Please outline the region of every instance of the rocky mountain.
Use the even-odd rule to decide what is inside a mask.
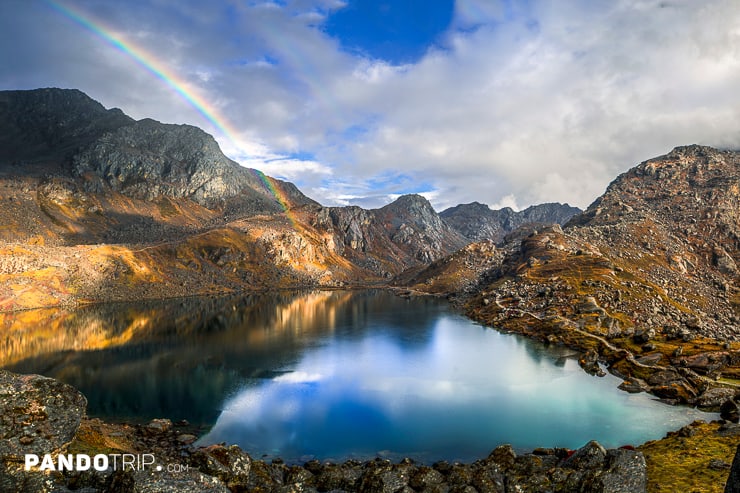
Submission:
[[[506,235],[525,225],[532,224],[546,225],[557,224],[565,224],[571,217],[583,211],[567,204],[553,203],[534,205],[518,212],[508,207],[496,210],[490,209],[487,205],[476,202],[462,204],[445,210],[439,214],[446,223],[471,241],[490,240],[499,243],[503,241]]]
[[[418,267],[449,254],[468,241],[445,224],[423,197],[405,196],[383,208],[369,211],[355,207],[325,208],[301,193],[295,186],[240,166],[223,155],[213,137],[193,126],[164,124],[148,119],[135,121],[116,109],[109,110],[77,90],[0,91],[0,217],[0,252],[0,309],[50,305],[82,299],[101,300],[193,294],[280,287],[325,286],[380,282],[410,267]]]
[[[346,258],[368,270],[378,272],[385,278],[398,274],[407,268],[427,264],[448,254],[464,246],[468,241],[442,221],[427,199],[419,195],[406,195],[400,197],[395,201],[379,209],[365,210],[355,206],[324,208],[319,209],[311,223],[318,229],[332,234],[335,246]]]
[[[148,119],[135,121],[117,109],[107,109],[78,90],[43,89],[34,91],[0,91],[0,168],[17,168],[13,172],[28,175],[29,168],[41,170],[48,174],[75,178],[85,192],[103,194],[109,191],[118,192],[126,196],[151,201],[158,197],[185,198],[208,208],[225,210],[238,214],[268,213],[281,211],[282,207],[269,188],[273,183],[282,188],[292,205],[316,204],[290,184],[276,180],[269,181],[259,171],[242,167],[224,156],[213,138],[198,128],[186,125],[167,125]]]

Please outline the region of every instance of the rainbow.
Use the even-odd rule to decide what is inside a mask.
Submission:
[[[156,59],[150,54],[125,39],[98,21],[94,21],[88,16],[79,10],[65,5],[58,1],[52,0],[44,0],[52,9],[92,32],[134,60],[143,68],[158,78],[170,87],[195,109],[238,149],[244,148],[239,141],[237,129],[232,126],[225,117],[219,114],[218,109],[204,99],[189,83]],[[283,209],[292,225],[296,228],[298,224],[290,211],[289,200],[272,179],[256,169],[255,174],[265,187],[268,192],[272,194]]]
[[[291,224],[294,230],[302,229],[294,214],[290,209],[290,203],[284,192],[278,187],[275,179],[267,176],[262,172],[255,169],[254,173],[264,185],[268,191],[272,194],[284,211],[285,215]]]
[[[238,132],[223,116],[219,115],[218,110],[201,96],[196,91],[192,86],[144,50],[125,40],[121,36],[114,33],[112,29],[106,27],[101,23],[93,20],[77,9],[66,6],[56,0],[45,0],[53,9],[102,38],[113,46],[134,59],[139,65],[169,86],[214,126],[238,148],[242,147],[237,136]]]

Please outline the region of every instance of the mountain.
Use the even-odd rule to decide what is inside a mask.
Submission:
[[[389,278],[410,267],[425,265],[466,245],[468,241],[442,221],[427,199],[419,195],[406,195],[400,197],[395,201],[379,209],[365,210],[355,206],[326,208],[320,209],[311,223],[318,229],[331,233],[338,251],[354,263],[371,271],[380,273],[382,277]]]
[[[132,299],[285,287],[356,285],[381,282],[411,267],[419,267],[453,252],[468,241],[444,223],[423,196],[404,196],[383,208],[369,211],[355,207],[326,208],[307,197],[292,184],[243,167],[224,156],[213,137],[194,126],[163,124],[150,119],[135,121],[117,109],[107,109],[78,90],[44,89],[29,91],[0,91],[0,252],[0,311],[88,300]]]
[[[460,258],[462,251],[418,271],[409,282],[415,290],[458,296],[468,315],[488,325],[583,351],[582,366],[593,373],[602,373],[599,362],[624,379],[623,388],[632,391],[647,390],[663,399],[716,409],[736,391],[721,386],[740,379],[740,213],[740,153],[699,146],[686,146],[642,163],[616,178],[594,203],[563,226],[538,227],[514,236],[494,249],[477,242],[467,248],[468,265],[486,265],[484,269],[439,268]],[[722,405],[733,407],[734,401]]]
[[[497,210],[490,209],[487,205],[476,202],[462,204],[445,210],[439,214],[446,223],[471,241],[478,241],[488,239],[498,243],[502,242],[507,235],[522,226],[530,224],[548,225],[555,224],[565,224],[571,217],[583,211],[567,204],[553,203],[534,205],[517,212],[508,207]]]

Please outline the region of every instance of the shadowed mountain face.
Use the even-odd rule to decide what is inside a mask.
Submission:
[[[106,110],[103,106],[77,90],[41,89],[33,91],[0,91],[0,167],[4,172],[10,164],[23,169],[20,172],[29,173],[44,163],[63,164],[78,148],[88,145],[105,133],[131,124],[135,121],[118,109]]]
[[[250,289],[323,285],[332,286],[382,281],[410,267],[420,267],[465,245],[468,241],[442,221],[425,198],[408,195],[381,209],[367,211],[356,207],[325,208],[301,193],[295,186],[241,166],[224,156],[213,137],[193,126],[164,124],[148,119],[135,121],[116,109],[108,110],[78,90],[44,89],[29,91],[0,91],[0,216],[4,219],[0,232],[0,274],[10,275],[0,286],[0,309],[49,305],[80,298],[100,300],[221,292]]]
[[[491,210],[487,205],[475,202],[449,208],[439,214],[443,220],[453,228],[471,241],[491,240],[497,243],[503,241],[506,236],[522,226],[536,224],[540,225],[565,224],[571,217],[583,211],[567,204],[549,203],[530,206],[526,209],[517,212],[508,207],[497,210]]]

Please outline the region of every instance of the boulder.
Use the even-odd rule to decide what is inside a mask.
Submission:
[[[231,487],[240,487],[245,488],[249,483],[252,460],[249,455],[244,452],[237,446],[233,445],[228,447],[220,445],[214,445],[201,449],[197,450],[190,456],[190,464],[196,467],[202,472],[216,477]]]
[[[0,442],[0,491],[46,491],[61,490],[55,485],[57,477],[36,472],[27,472],[23,470],[25,454],[35,454],[41,457],[46,454],[55,456],[62,452],[73,438],[85,413],[87,401],[81,393],[72,387],[56,380],[37,375],[19,375],[0,369],[0,434],[3,438]]]
[[[631,393],[636,393],[645,392],[650,388],[645,381],[639,378],[635,377],[629,377],[620,384],[618,388],[624,391]]]
[[[0,369],[0,423],[3,439],[0,443],[0,460],[5,461],[18,459],[22,460],[27,453],[40,455],[57,453],[72,440],[84,415],[87,402],[84,396],[73,387],[53,379],[35,375],[19,375]]]
[[[593,482],[591,491],[598,493],[638,493],[647,491],[647,470],[645,458],[641,452],[633,450],[621,449],[614,449],[607,451],[605,471],[596,478]]]
[[[720,416],[721,418],[734,423],[738,423],[740,420],[740,410],[737,403],[734,399],[727,399],[720,407]]]
[[[578,450],[570,457],[564,461],[563,466],[574,469],[588,469],[601,468],[604,463],[607,454],[605,448],[595,441],[590,441],[585,446]]]
[[[724,402],[733,398],[736,393],[735,389],[720,387],[716,387],[708,389],[699,396],[696,401],[697,406],[703,409],[712,409],[717,410]]]
[[[196,470],[191,470],[174,473],[150,470],[137,471],[133,476],[133,484],[127,484],[121,489],[110,489],[111,493],[125,492],[142,493],[179,493],[183,492],[196,493],[230,493],[229,489],[217,478],[208,475]]]

